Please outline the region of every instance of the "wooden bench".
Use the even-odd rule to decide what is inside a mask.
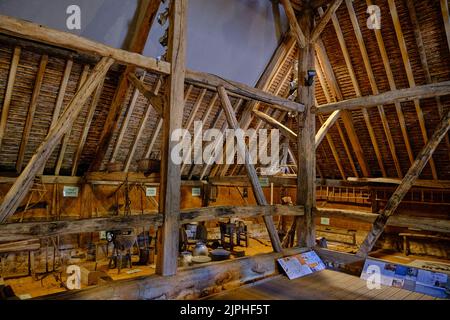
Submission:
[[[330,227],[321,227],[323,228],[318,227],[315,232],[318,232],[326,234],[332,234],[344,236],[347,236],[351,238],[351,242],[337,241],[348,244],[355,245],[357,244],[356,237],[356,230],[342,230]]]
[[[410,243],[408,238],[427,239],[433,239],[437,240],[450,241],[450,237],[446,237],[434,235],[419,234],[411,233],[399,233],[399,236],[403,237],[403,251],[406,256],[409,255],[409,247]]]

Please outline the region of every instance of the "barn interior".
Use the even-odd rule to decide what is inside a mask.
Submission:
[[[122,40],[114,44],[66,28],[65,19],[77,19],[63,10],[64,26],[40,21],[23,1],[5,1],[0,7],[0,299],[237,299],[241,300],[306,299],[363,299],[430,300],[450,297],[450,80],[450,21],[448,0],[223,0],[130,0],[134,5],[122,31]],[[419,284],[407,288],[405,278],[384,283],[375,291],[367,287],[362,275],[369,261],[426,272],[433,276],[433,286],[419,290]],[[290,281],[279,260],[303,255],[313,251],[326,269]],[[224,140],[216,138],[231,129],[254,130],[259,136],[237,137],[235,148],[228,153]],[[182,153],[185,162],[173,161],[180,151],[173,135],[184,128],[191,139]],[[255,143],[275,130],[280,134],[265,144]],[[202,52],[222,51],[217,58],[203,59]],[[279,158],[276,165],[261,160],[269,155]],[[254,23],[249,31],[244,29],[247,13]],[[207,17],[223,16],[214,28]],[[252,148],[257,145],[259,161],[253,161]],[[82,16],[89,6],[79,0]],[[218,135],[213,139],[204,134],[208,129]],[[41,2],[47,13],[52,0]],[[233,26],[233,13],[243,19]],[[204,69],[194,68],[202,63],[210,65]],[[111,32],[119,32],[111,20]],[[254,45],[252,30],[260,46]]]

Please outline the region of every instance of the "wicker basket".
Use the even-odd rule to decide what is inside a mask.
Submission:
[[[147,174],[158,173],[160,172],[160,164],[161,164],[160,160],[152,159],[142,159],[138,161],[138,170],[139,172],[143,172]]]
[[[116,162],[111,162],[107,164],[107,171],[110,172],[118,172],[122,171],[122,163]]]

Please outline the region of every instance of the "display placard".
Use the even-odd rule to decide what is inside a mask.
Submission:
[[[157,188],[155,187],[146,187],[146,196],[149,197],[153,197],[157,195]]]
[[[372,281],[378,279],[381,285],[396,287],[440,298],[450,298],[450,278],[448,274],[426,270],[410,266],[373,259],[366,259],[364,268],[361,274],[361,279]]]
[[[201,188],[197,187],[193,187],[192,190],[192,196],[200,196],[201,194]]]
[[[294,279],[325,269],[325,265],[317,254],[313,251],[309,251],[307,252],[292,256],[278,259],[278,262],[281,266],[285,272],[289,279]]]
[[[79,187],[75,186],[64,186],[63,189],[63,197],[78,197],[79,191]]]
[[[269,178],[267,177],[260,177],[259,180],[261,187],[268,187],[270,185]]]

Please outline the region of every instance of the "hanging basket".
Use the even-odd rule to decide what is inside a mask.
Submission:
[[[152,159],[142,159],[138,161],[138,171],[146,174],[159,173],[161,164],[160,160]]]
[[[110,172],[118,172],[122,171],[122,163],[116,162],[111,162],[107,164],[107,171]]]

